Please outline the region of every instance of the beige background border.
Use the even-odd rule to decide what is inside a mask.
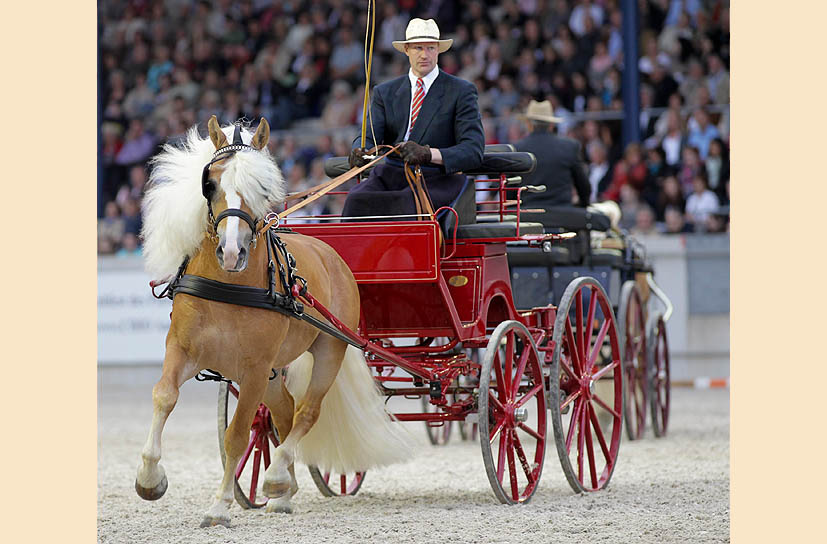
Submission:
[[[732,533],[735,542],[811,542],[813,535],[823,533],[824,512],[825,456],[821,427],[824,409],[825,313],[824,253],[819,242],[824,229],[825,175],[824,159],[827,155],[824,68],[827,4],[813,1],[732,0],[732,189],[731,287],[732,299],[731,373]]]
[[[2,64],[3,147],[1,232],[5,247],[2,268],[3,357],[0,366],[5,380],[2,397],[2,465],[4,469],[3,540],[7,542],[95,542],[96,536],[96,206],[96,2],[5,3],[3,7]]]
[[[792,542],[817,533],[823,519],[824,453],[821,432],[825,355],[823,344],[826,300],[820,235],[824,231],[822,207],[827,195],[823,158],[827,155],[824,68],[827,5],[813,1],[732,0],[732,159],[733,163],[732,262],[732,523],[735,542]],[[5,108],[2,233],[5,243],[2,271],[6,386],[2,397],[4,430],[2,461],[11,476],[6,489],[4,538],[17,542],[90,542],[96,540],[96,259],[95,255],[96,143],[96,5],[92,2],[54,3],[24,7],[14,3],[4,7],[2,104]]]

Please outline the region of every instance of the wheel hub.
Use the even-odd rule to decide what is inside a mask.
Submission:
[[[528,417],[528,409],[525,407],[521,407],[514,410],[514,418],[516,422],[523,422],[527,421]]]

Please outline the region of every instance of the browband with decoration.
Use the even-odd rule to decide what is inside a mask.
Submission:
[[[244,150],[255,150],[255,148],[243,143],[241,136],[241,122],[236,120],[234,131],[233,139],[232,143],[216,150],[213,155],[214,160],[218,155]]]

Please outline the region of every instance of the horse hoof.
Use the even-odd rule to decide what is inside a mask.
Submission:
[[[203,520],[200,525],[201,528],[206,528],[215,526],[220,525],[230,529],[230,522],[229,518],[221,518],[206,516]]]
[[[166,476],[164,475],[160,483],[153,488],[145,488],[139,485],[138,481],[135,482],[135,489],[138,495],[145,500],[152,501],[159,499],[165,494],[168,486],[168,481]]]
[[[268,513],[273,513],[292,514],[293,510],[291,505],[288,502],[280,500],[282,499],[280,498],[268,500],[265,510]]]
[[[277,498],[289,493],[291,486],[291,481],[283,482],[283,483],[265,480],[262,485],[262,491],[265,496],[273,498]]]

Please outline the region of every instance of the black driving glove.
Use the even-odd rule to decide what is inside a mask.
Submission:
[[[412,141],[406,141],[398,150],[403,160],[411,165],[420,165],[425,164],[431,161],[431,156],[430,147],[426,145],[424,146]]]
[[[371,161],[362,157],[367,153],[367,150],[363,148],[356,148],[352,149],[348,157],[348,163],[351,168],[356,167],[360,167]]]

